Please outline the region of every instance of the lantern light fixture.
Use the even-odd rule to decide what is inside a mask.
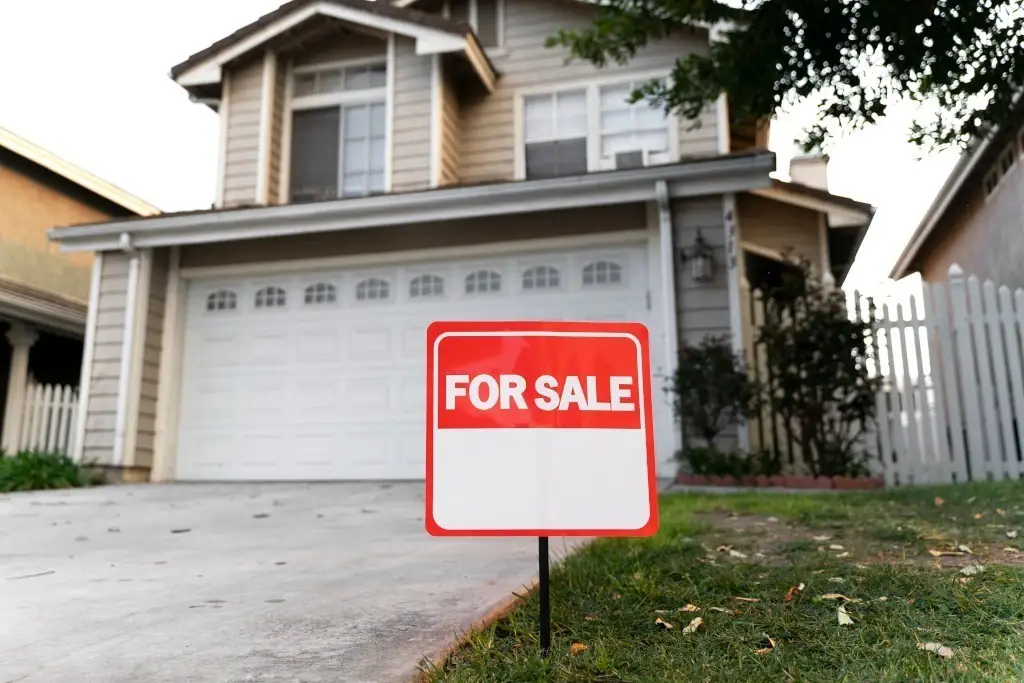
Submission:
[[[690,262],[691,279],[695,282],[706,283],[714,280],[715,266],[713,250],[704,239],[699,228],[693,246],[688,249],[681,249],[681,262]]]

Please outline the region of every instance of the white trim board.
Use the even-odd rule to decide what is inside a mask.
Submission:
[[[169,246],[175,244],[192,244],[408,224],[535,212],[539,211],[653,201],[656,180],[666,180],[671,198],[745,191],[768,186],[775,163],[774,153],[765,152],[676,164],[545,180],[497,184],[479,187],[459,187],[325,202],[165,216],[144,220],[80,226],[50,230],[50,238],[62,242],[62,251],[107,250],[117,248],[122,233],[129,233],[137,247]]]
[[[385,33],[396,33],[416,40],[416,54],[427,55],[452,52],[470,52],[477,41],[471,36],[465,36],[356,8],[327,2],[319,2],[285,15],[242,40],[214,54],[178,75],[174,80],[184,87],[213,84],[221,81],[224,71],[224,64],[258,47],[274,37],[317,15],[321,15],[375,29]],[[479,76],[486,81],[489,77],[483,71]]]
[[[97,252],[94,256],[92,271],[88,312],[83,350],[83,355],[79,387],[79,405],[74,428],[72,459],[81,463],[84,453],[84,444],[91,391],[93,365],[95,353],[95,339],[98,319],[100,291],[102,279],[103,260],[104,256],[103,252]]]
[[[556,250],[577,247],[600,247],[642,243],[646,238],[646,225],[637,230],[620,231],[567,236],[504,241],[451,247],[440,247],[392,252],[373,252],[353,255],[280,261],[186,268],[180,268],[180,277],[187,280],[256,275],[284,275],[344,267],[355,267],[414,263],[424,261],[465,258],[490,254],[504,250],[529,251],[548,249]]]
[[[274,101],[276,93],[276,83],[277,61],[276,54],[268,50],[264,55],[263,65],[261,101],[259,125],[259,133],[255,198],[255,203],[265,205],[270,204],[270,171],[272,151],[273,135]]]

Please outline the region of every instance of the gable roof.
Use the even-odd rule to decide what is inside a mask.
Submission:
[[[0,147],[28,160],[110,202],[141,216],[150,216],[161,213],[158,208],[87,171],[20,137],[8,130],[0,127]]]
[[[321,15],[416,39],[418,54],[438,54],[464,51],[487,85],[492,86],[495,73],[493,67],[487,59],[471,27],[467,24],[413,9],[392,6],[387,1],[361,0],[291,0],[171,68],[171,77],[181,85],[186,87],[220,82],[222,65],[261,45],[313,16]]]

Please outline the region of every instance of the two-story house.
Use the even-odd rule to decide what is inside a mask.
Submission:
[[[157,208],[9,130],[0,127],[0,334],[0,396],[5,403],[0,414],[0,447],[9,454],[25,448],[60,450],[68,444],[68,425],[48,425],[25,411],[32,384],[75,387],[79,384],[91,280],[91,253],[60,253],[57,246],[47,239],[47,231],[56,226],[156,214]]]
[[[767,125],[732,129],[724,96],[696,123],[626,100],[635,84],[667,76],[678,56],[708,49],[713,30],[700,26],[649,46],[628,64],[596,69],[544,44],[557,29],[585,24],[595,8],[573,0],[293,0],[174,66],[172,76],[195,100],[218,111],[222,126],[217,208],[63,229],[52,234],[67,251],[96,251],[98,321],[87,357],[92,366],[79,456],[118,468],[125,477],[167,479],[416,479],[424,476],[425,327],[435,319],[541,319],[638,320],[650,327],[657,383],[673,370],[680,340],[698,341],[708,334],[729,334],[742,347],[740,289],[747,255],[770,262],[794,239],[821,268],[842,270],[853,251],[835,236],[866,224],[870,212],[813,187],[771,181],[775,155],[765,152]],[[659,461],[669,464],[681,441],[667,400],[654,408]]]

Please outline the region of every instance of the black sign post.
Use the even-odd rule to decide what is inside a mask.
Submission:
[[[549,653],[551,640],[550,623],[549,569],[548,537],[540,536],[539,541],[539,589],[540,611],[540,641],[542,657],[547,657]]]

